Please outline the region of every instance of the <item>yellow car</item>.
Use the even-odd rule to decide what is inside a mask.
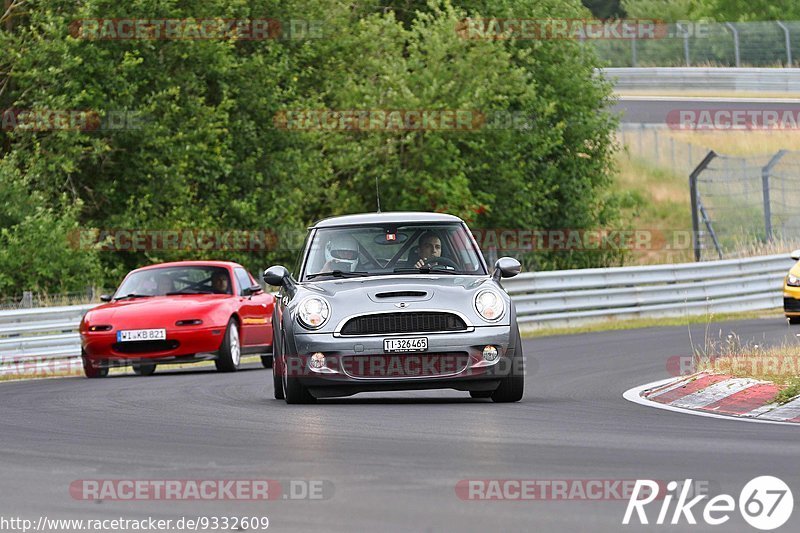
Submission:
[[[800,324],[800,249],[791,252],[791,258],[798,261],[790,270],[785,279],[784,286],[784,312],[786,316],[791,324]]]

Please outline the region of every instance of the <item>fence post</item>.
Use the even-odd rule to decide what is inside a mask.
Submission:
[[[682,32],[684,40],[683,44],[684,50],[685,62],[687,67],[691,66],[689,50],[689,33],[687,29],[683,27],[681,23],[676,23],[676,27]]]
[[[689,181],[691,201],[692,216],[693,236],[693,243],[695,260],[700,261],[701,251],[699,237],[699,216],[698,218],[699,200],[697,186],[697,179],[702,172],[717,155],[712,149],[692,172],[689,177]]]
[[[773,242],[773,233],[771,219],[771,210],[770,199],[769,178],[773,168],[787,152],[786,150],[779,150],[762,169],[762,189],[764,210],[765,232],[767,242]]]
[[[735,64],[736,68],[740,67],[740,51],[739,36],[738,31],[734,25],[729,22],[725,22],[726,26],[732,31],[734,39]]]
[[[32,291],[23,291],[23,297],[20,303],[20,308],[33,308],[33,300]]]
[[[635,31],[634,35],[631,41],[631,49],[632,67],[637,67],[638,60],[637,53],[637,44],[635,35]]]
[[[671,164],[672,172],[677,174],[677,171],[675,167],[676,163],[675,158],[675,145],[673,137],[669,137],[670,143],[670,150]]]
[[[785,36],[785,42],[787,57],[787,67],[792,67],[792,56],[791,47],[790,32],[788,28],[784,23],[780,21],[776,21],[779,26],[781,27],[784,32]]]

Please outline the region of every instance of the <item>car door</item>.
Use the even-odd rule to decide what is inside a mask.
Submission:
[[[272,309],[270,303],[274,301],[272,296],[264,292],[251,295],[247,295],[245,291],[250,287],[257,284],[249,273],[243,267],[234,267],[234,276],[237,284],[236,293],[240,303],[239,312],[242,323],[242,346],[255,346],[268,345],[272,343],[271,315]]]

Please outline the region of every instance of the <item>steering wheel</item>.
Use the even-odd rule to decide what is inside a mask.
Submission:
[[[428,260],[424,263],[424,267],[426,265],[430,267],[442,265],[440,266],[449,266],[458,271],[459,267],[454,261],[449,258],[445,257],[435,257]]]

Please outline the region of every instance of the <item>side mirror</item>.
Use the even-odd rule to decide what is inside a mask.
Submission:
[[[112,300],[113,296],[113,295],[104,294],[100,296],[100,300],[103,302],[109,302]]]
[[[798,249],[791,252],[790,257],[795,260],[800,260],[800,249]]]
[[[497,260],[494,267],[494,271],[492,276],[496,281],[502,278],[508,278],[513,277],[520,273],[521,265],[518,260],[510,257],[502,257]]]
[[[257,284],[251,286],[246,288],[242,291],[244,296],[249,296],[260,293],[262,290],[261,286]]]
[[[265,270],[263,274],[263,280],[268,284],[272,286],[284,286],[290,277],[290,273],[284,266],[276,265]]]

